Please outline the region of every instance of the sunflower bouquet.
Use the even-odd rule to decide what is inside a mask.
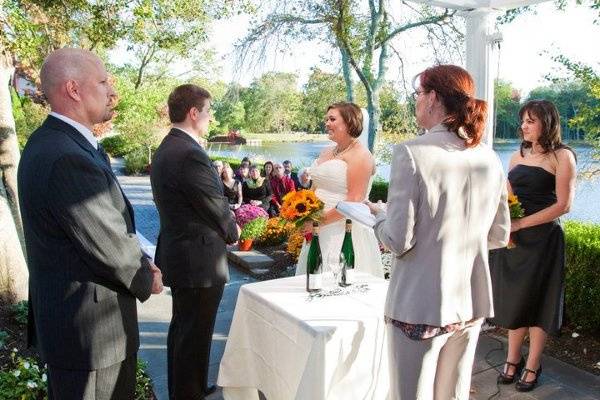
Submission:
[[[524,217],[525,213],[521,203],[516,195],[512,194],[509,194],[508,199],[508,203],[510,215],[510,219],[516,219]],[[516,244],[513,238],[513,234],[511,232],[507,248],[510,249],[515,248]]]
[[[297,227],[302,226],[306,221],[310,220],[317,221],[321,215],[323,210],[324,204],[315,194],[313,190],[300,190],[298,191],[292,191],[285,195],[282,200],[282,205],[280,209],[280,215],[283,219],[291,222]]]

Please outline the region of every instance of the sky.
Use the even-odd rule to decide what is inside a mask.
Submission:
[[[499,64],[498,78],[511,82],[524,95],[534,88],[545,84],[544,75],[555,71],[558,65],[550,59],[554,55],[563,54],[575,61],[582,61],[600,72],[600,24],[594,25],[593,20],[598,17],[598,11],[582,6],[571,5],[564,11],[558,11],[552,1],[534,6],[535,12],[520,16],[513,22],[499,27],[503,37],[499,54]],[[299,85],[304,84],[308,78],[311,67],[318,66],[329,72],[339,72],[339,65],[331,65],[322,61],[332,52],[331,48],[318,43],[299,43],[292,54],[271,54],[261,67],[241,72],[235,70],[234,43],[246,34],[249,24],[249,18],[242,16],[237,16],[226,21],[220,21],[213,24],[210,45],[215,49],[221,64],[221,78],[225,81],[236,80],[246,86],[255,78],[266,72],[273,71],[293,72],[299,75]],[[410,40],[405,40],[400,46],[403,52],[411,55],[409,65],[404,66],[407,77],[413,76],[431,64],[433,59],[428,49],[415,47]],[[387,75],[388,79],[397,80],[399,76],[398,62],[392,61]]]

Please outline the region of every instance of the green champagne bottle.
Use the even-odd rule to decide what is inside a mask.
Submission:
[[[306,288],[307,292],[315,292],[322,289],[322,274],[323,270],[321,249],[319,243],[319,227],[318,222],[313,222],[313,230],[312,237],[307,258],[307,284]]]
[[[343,267],[342,272],[341,282],[342,286],[346,286],[351,285],[354,281],[354,264],[355,258],[352,240],[352,222],[350,219],[346,219],[345,234],[342,246],[340,259],[343,257],[344,263]]]

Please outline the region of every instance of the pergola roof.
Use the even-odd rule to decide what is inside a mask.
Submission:
[[[487,9],[512,9],[546,1],[547,0],[528,0],[524,1],[510,0],[410,0],[414,2],[427,4],[438,7],[462,10]]]

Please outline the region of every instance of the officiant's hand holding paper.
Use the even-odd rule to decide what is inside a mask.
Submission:
[[[367,201],[363,202],[369,207],[370,212],[374,215],[376,215],[381,212],[385,212],[387,207],[387,203],[383,203],[380,199],[377,203],[373,203],[367,200]]]

